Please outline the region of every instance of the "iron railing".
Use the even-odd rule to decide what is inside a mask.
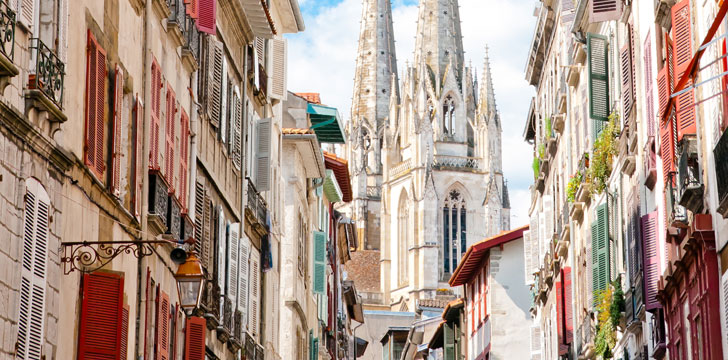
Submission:
[[[168,203],[169,195],[168,187],[161,177],[157,172],[150,172],[149,177],[149,215],[153,215],[158,217],[166,228],[168,225],[167,219],[169,202]]]
[[[200,314],[206,318],[208,326],[214,329],[219,324],[220,314],[220,288],[216,281],[206,281],[205,289],[202,293],[199,310],[200,310]]]
[[[35,67],[35,74],[31,78],[31,88],[38,89],[60,109],[62,109],[64,81],[65,73],[65,64],[57,55],[53,50],[46,45],[38,38],[31,38],[31,49],[36,60]]]
[[[233,315],[234,314],[233,307],[233,303],[231,299],[227,297],[224,297],[223,304],[223,326],[231,335],[235,326],[235,319]]]
[[[252,180],[248,177],[248,197],[247,206],[261,225],[265,226],[266,224],[268,210],[267,208],[267,204],[259,192],[258,192],[253,184]]]
[[[693,137],[686,136],[681,144],[678,156],[678,174],[679,204],[695,213],[700,213],[703,208],[703,198],[704,188],[700,173],[700,167],[697,150],[697,140]]]
[[[659,359],[665,353],[666,349],[666,335],[664,323],[665,322],[663,309],[657,309],[657,310],[652,317],[651,324],[650,329],[651,327],[650,337],[652,344],[653,354],[653,358]]]
[[[200,34],[196,27],[195,20],[188,16],[186,19],[186,33],[185,31],[186,38],[186,42],[183,47],[183,51],[189,52],[195,60],[199,63],[200,57]]]
[[[677,189],[674,185],[673,187],[674,181],[675,173],[670,173],[668,176],[668,180],[665,185],[666,186],[665,193],[665,203],[669,226],[678,227],[679,224],[687,224],[687,213],[685,208],[678,204]]]
[[[433,168],[440,169],[455,169],[476,170],[480,170],[480,165],[481,159],[479,158],[458,156],[444,155],[435,155],[434,157]]]
[[[16,20],[16,14],[5,0],[0,0],[0,52],[8,59],[12,62],[14,55],[15,28]]]
[[[724,218],[728,215],[728,161],[715,161],[716,182],[719,204],[717,211],[722,214]],[[714,159],[728,159],[728,131],[724,131],[715,147],[713,151]]]
[[[168,196],[168,203],[167,222],[168,226],[167,233],[173,235],[175,239],[180,239],[181,237],[182,226],[181,209],[180,205],[176,202],[175,196]]]

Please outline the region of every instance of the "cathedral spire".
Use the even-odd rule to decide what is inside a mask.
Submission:
[[[429,66],[433,73],[440,78],[444,75],[446,69],[452,60],[452,70],[460,80],[464,72],[464,56],[458,0],[420,0],[415,47],[415,64],[424,63]]]
[[[489,50],[487,45],[486,47],[486,53],[484,63],[484,69],[482,82],[482,86],[480,89],[479,100],[484,102],[480,105],[485,107],[481,109],[481,113],[488,115],[493,115],[497,114],[497,110],[495,96],[489,57]]]
[[[358,53],[355,74],[351,114],[351,118],[355,127],[360,126],[362,121],[366,121],[371,129],[375,129],[381,126],[389,113],[390,96],[392,92],[399,96],[397,87],[393,87],[392,76],[398,81],[391,6],[391,0],[364,0],[362,13]]]

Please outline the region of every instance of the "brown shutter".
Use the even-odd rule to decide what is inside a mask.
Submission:
[[[658,230],[657,220],[658,216],[657,211],[652,213],[642,216],[641,220],[642,234],[642,239],[644,279],[645,306],[646,310],[650,310],[661,307],[659,302],[656,297],[658,290],[658,283],[660,276],[660,261],[659,257]]]
[[[81,316],[79,330],[78,360],[103,359],[119,359],[121,340],[121,334],[123,314],[123,289],[124,282],[122,277],[114,274],[97,272],[83,275],[83,288]]]
[[[159,147],[161,107],[161,90],[162,86],[161,77],[161,70],[155,58],[153,60],[151,71],[151,101],[152,103],[151,120],[149,164],[150,169],[155,170],[160,170],[159,159]]]
[[[202,248],[201,248],[203,240],[203,227],[204,223],[203,218],[203,212],[205,196],[205,188],[203,182],[202,184],[199,180],[195,182],[195,205],[194,209],[195,217],[195,227],[194,234],[196,242],[195,243],[195,250],[200,257],[203,262],[203,267],[205,259],[202,256]]]
[[[212,211],[213,213],[213,205],[208,192],[206,190],[204,200],[203,219],[204,223],[203,228],[202,258],[202,264],[208,271],[208,278],[211,279],[213,272],[213,261],[214,225]]]
[[[663,169],[664,182],[667,184],[671,173],[675,172],[675,165],[674,161],[675,157],[674,126],[673,128],[674,116],[669,116],[667,121],[661,123],[660,130],[660,145]]]
[[[120,186],[121,150],[121,137],[122,115],[123,85],[123,71],[117,63],[115,68],[114,93],[114,106],[112,134],[112,141],[111,174],[110,189],[113,195],[119,198],[120,194]]]
[[[189,145],[189,118],[184,109],[181,110],[180,123],[181,127],[180,132],[180,142],[179,161],[180,165],[179,178],[178,198],[181,204],[183,210],[186,214],[188,207],[187,199],[188,193],[188,179]]]
[[[168,82],[166,98],[167,105],[166,112],[165,135],[165,176],[169,185],[169,192],[174,193],[176,184],[174,175],[175,153],[175,121],[177,109],[176,102],[176,95],[170,84]]]
[[[205,360],[205,346],[206,324],[205,318],[192,316],[187,318],[187,321],[185,335],[185,360]]]
[[[620,50],[621,68],[622,92],[622,101],[624,117],[625,121],[630,116],[633,104],[633,91],[632,85],[633,81],[632,76],[632,68],[631,53],[629,45],[628,43]]]
[[[207,94],[208,98],[208,113],[209,119],[213,127],[218,128],[220,124],[222,102],[223,70],[223,59],[224,55],[222,42],[216,40],[210,37],[208,49],[209,53]]]
[[[139,220],[141,215],[143,184],[143,118],[144,114],[142,99],[137,95],[135,100],[134,111],[133,111],[135,131],[134,140],[134,156],[135,160],[134,175],[134,207],[135,215]]]
[[[169,296],[164,291],[160,291],[156,317],[157,321],[155,345],[156,343],[156,360],[169,360],[170,318],[170,303]]]
[[[683,0],[672,7],[671,12],[674,50],[673,62],[676,76],[674,81],[675,85],[681,80],[688,68],[693,55],[692,46],[692,28],[691,21],[690,0]],[[680,141],[685,134],[693,134],[696,132],[695,117],[695,103],[694,88],[677,96],[676,102],[677,132],[678,141]],[[692,87],[692,79],[686,83],[685,88]]]
[[[85,123],[86,128],[85,135],[85,163],[94,173],[99,179],[103,179],[105,169],[103,149],[104,131],[104,126],[103,122],[104,118],[106,70],[106,52],[100,46],[93,35],[88,29],[87,38],[87,57]]]

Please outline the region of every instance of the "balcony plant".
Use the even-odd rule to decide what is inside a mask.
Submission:
[[[577,173],[570,177],[567,187],[566,196],[567,194],[567,200],[569,203],[573,203],[575,199],[578,190],[583,181],[583,174],[580,170]]]
[[[618,152],[617,143],[616,139],[619,134],[619,130],[617,126],[619,120],[619,116],[615,111],[609,116],[609,120],[595,141],[590,161],[590,165],[587,171],[587,182],[591,183],[593,194],[601,194],[607,188],[607,182],[611,174],[613,167],[613,161]]]
[[[532,166],[534,173],[534,178],[538,178],[538,177],[540,170],[540,161],[538,157],[534,157],[533,159]]]
[[[551,138],[552,132],[552,123],[550,118],[546,118],[545,121],[545,139],[548,140]]]
[[[595,350],[596,356],[605,359],[611,359],[613,355],[612,351],[616,345],[617,339],[616,332],[625,306],[625,302],[619,279],[617,279],[602,292],[598,293],[599,301],[596,309],[598,314],[597,318],[595,342]]]
[[[538,149],[538,153],[539,159],[543,159],[545,155],[545,146],[543,143],[539,145]]]

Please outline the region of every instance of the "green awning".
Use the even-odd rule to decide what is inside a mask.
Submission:
[[[341,201],[343,195],[337,181],[333,170],[326,170],[326,177],[323,184],[323,190],[326,197],[332,203]]]
[[[309,103],[307,110],[312,124],[311,129],[314,130],[320,142],[324,143],[345,144],[345,137],[341,118],[337,109],[335,108]]]

